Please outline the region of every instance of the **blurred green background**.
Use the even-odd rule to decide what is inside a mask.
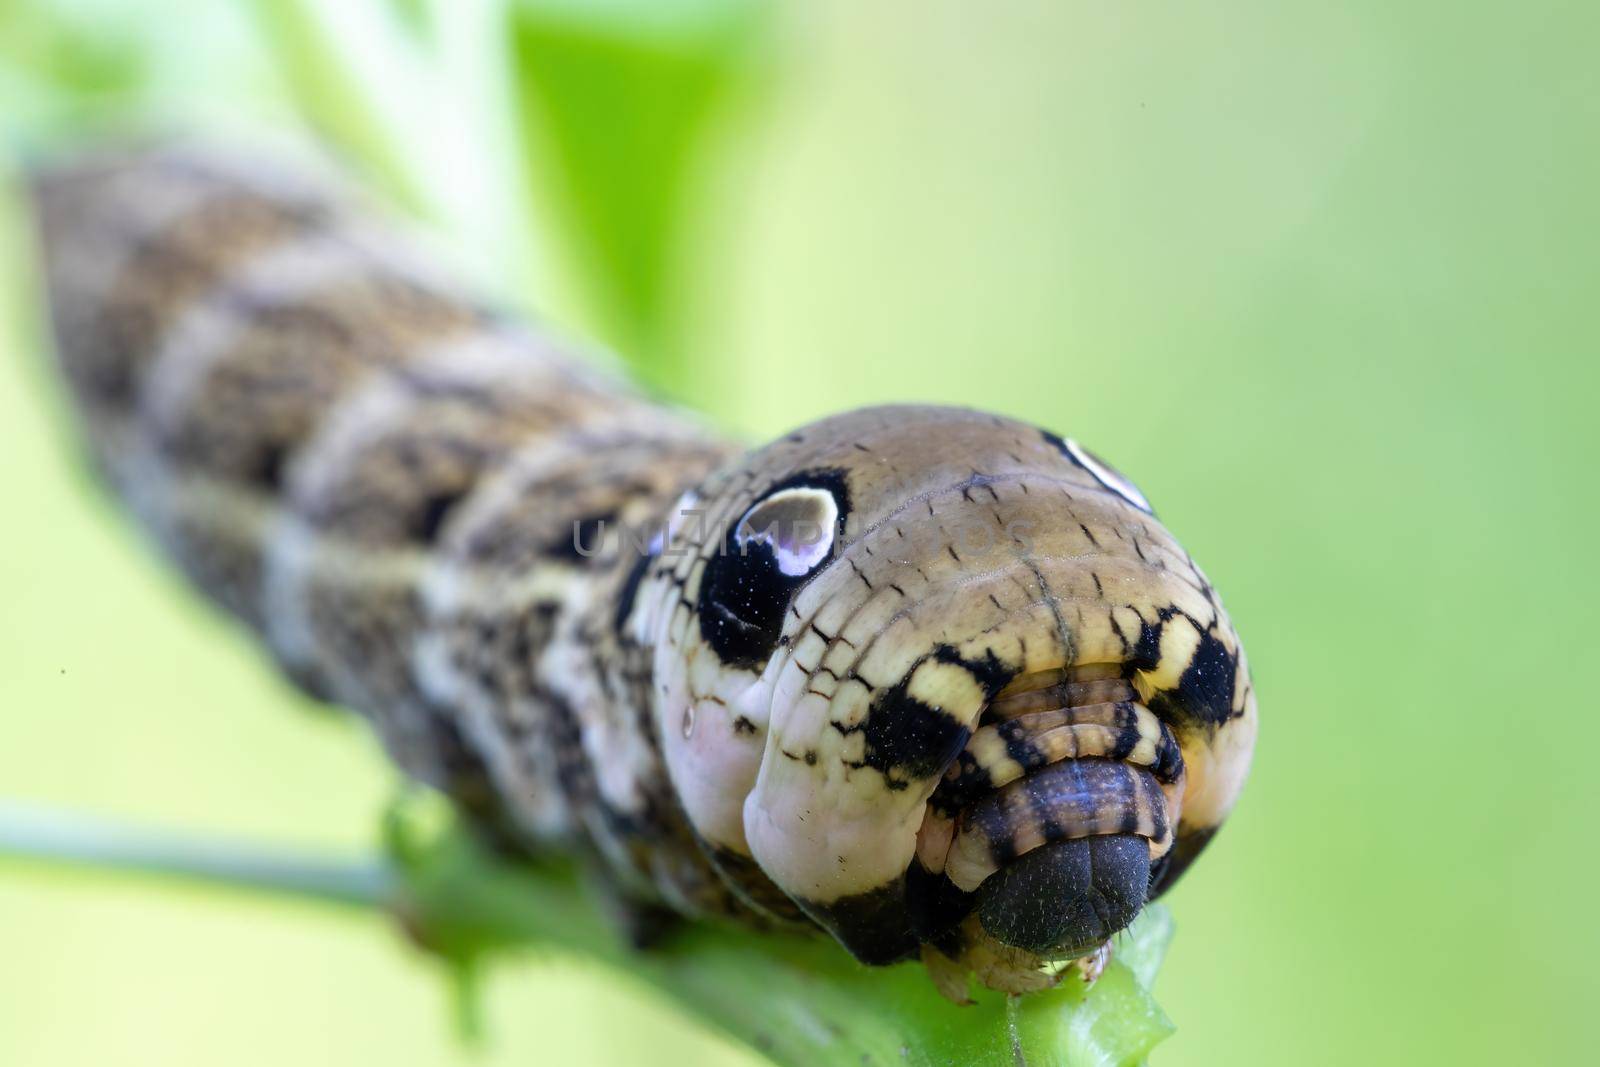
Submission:
[[[1221,589],[1250,649],[1263,725],[1251,786],[1210,855],[1170,896],[1178,932],[1155,992],[1178,1027],[1156,1064],[1571,1063],[1590,1058],[1600,932],[1594,913],[1597,714],[1573,683],[1593,667],[1600,263],[1600,17],[1589,3],[1114,4],[1056,0],[825,0],[774,7],[734,1],[348,4],[319,23],[301,3],[0,2],[0,124],[19,151],[85,130],[103,113],[180,116],[249,131],[309,119],[394,199],[432,221],[487,286],[628,353],[654,386],[752,438],[864,402],[929,399],[991,408],[1077,435],[1132,475]],[[272,841],[364,848],[394,781],[359,727],[304,707],[239,635],[161,569],[80,468],[42,352],[24,220],[9,196],[0,218],[0,796]],[[614,976],[562,958],[503,965],[487,985],[488,1046],[472,1054],[457,1042],[439,974],[380,921],[276,901],[0,866],[0,1064],[754,1063]]]

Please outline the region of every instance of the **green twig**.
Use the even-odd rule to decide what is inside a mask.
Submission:
[[[686,925],[646,952],[633,949],[620,938],[574,866],[564,861],[522,865],[489,854],[449,818],[424,820],[405,814],[394,820],[389,857],[339,859],[144,830],[12,805],[0,805],[0,856],[106,870],[164,875],[388,910],[418,942],[447,960],[456,975],[473,975],[483,957],[519,946],[554,948],[590,958],[651,987],[691,1015],[781,1064],[807,1067],[960,1064],[988,1067],[1137,1064],[1172,1028],[1146,990],[1171,933],[1166,911],[1154,906],[1118,944],[1118,958],[1092,990],[1071,978],[1055,990],[1014,1000],[981,991],[972,1007],[958,1008],[942,1000],[916,964],[875,970],[858,965],[827,940],[761,935],[703,925]]]
[[[0,802],[0,857],[94,870],[173,877],[231,887],[313,898],[324,901],[372,907],[384,906],[395,897],[398,884],[394,865],[381,857],[348,858],[316,857],[304,851],[243,844],[236,841],[158,831],[16,803]]]

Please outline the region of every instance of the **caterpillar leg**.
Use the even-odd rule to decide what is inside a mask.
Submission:
[[[930,978],[942,996],[956,1005],[972,1004],[968,982],[974,976],[985,986],[1015,994],[1033,992],[1058,985],[1068,973],[1074,974],[1088,987],[1098,982],[1114,956],[1114,942],[1108,938],[1086,954],[1068,962],[1064,968],[1052,970],[1039,968],[1037,957],[1025,950],[1006,945],[989,935],[976,916],[968,916],[961,932],[967,943],[953,957],[934,945],[925,943],[921,950],[921,959]]]
[[[1086,985],[1092,986],[1101,976],[1114,956],[1113,942],[1108,939],[1092,952],[1073,961],[1071,966]]]

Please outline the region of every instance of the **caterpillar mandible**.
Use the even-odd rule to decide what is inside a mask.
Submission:
[[[567,848],[590,854],[622,897],[693,917],[826,931],[867,964],[922,957],[942,991],[961,1000],[969,975],[1008,993],[1051,985],[1063,960],[1102,961],[1110,939],[1191,863],[1234,804],[1250,762],[1257,713],[1243,650],[1212,586],[1129,481],[1076,442],[1007,418],[947,407],[875,407],[825,419],[748,453],[562,353],[560,345],[467,296],[334,181],[196,146],[169,145],[86,158],[39,174],[33,186],[57,351],[98,468],[199,588],[258,633],[284,671],[312,693],[362,713],[404,772],[445,792],[474,820],[528,850]]]

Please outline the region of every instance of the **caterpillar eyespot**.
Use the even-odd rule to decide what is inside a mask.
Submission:
[[[734,523],[715,554],[706,561],[698,603],[701,634],[723,665],[758,671],[780,644],[784,619],[794,595],[832,553],[848,503],[841,503],[842,488],[830,489],[823,481],[843,486],[837,475],[812,472],[774,488],[751,504]]]
[[[839,507],[832,494],[824,488],[792,487],[774,493],[752,507],[738,524],[735,540],[741,553],[766,550],[780,574],[792,579],[808,577],[830,553],[839,519]]]
[[[88,159],[40,175],[34,186],[58,354],[99,467],[193,582],[255,631],[291,678],[368,719],[400,766],[524,849],[577,848],[592,853],[623,896],[692,916],[825,931],[870,964],[922,956],[940,989],[961,1000],[968,975],[1011,993],[1053,984],[1061,959],[1103,960],[1108,941],[1190,864],[1232,808],[1249,766],[1257,715],[1243,648],[1213,589],[1130,482],[1077,443],[1019,422],[951,407],[873,407],[824,419],[752,452],[718,438],[565,355],[554,341],[488,312],[369,219],[346,190],[185,145]]]

